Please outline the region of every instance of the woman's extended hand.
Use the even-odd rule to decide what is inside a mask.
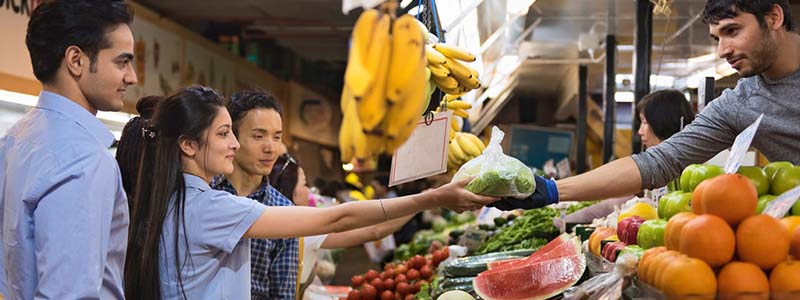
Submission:
[[[478,195],[464,189],[464,186],[472,180],[472,178],[465,178],[459,181],[449,183],[426,193],[430,194],[439,207],[443,207],[454,211],[458,213],[469,210],[475,210],[498,200],[498,198]]]

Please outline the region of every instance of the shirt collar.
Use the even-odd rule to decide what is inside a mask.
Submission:
[[[238,195],[238,192],[224,175],[216,176],[212,181],[213,186],[217,187],[218,189],[221,188],[228,190],[232,193]],[[259,199],[264,198],[268,191],[271,187],[268,176],[264,176],[261,186],[255,191],[246,197],[253,199]]]
[[[107,149],[113,144],[115,137],[107,127],[97,118],[75,102],[63,96],[45,91],[41,91],[37,105],[37,108],[50,110],[61,114],[66,118],[73,120],[80,126],[84,128],[102,145]]]
[[[196,188],[202,191],[206,191],[211,190],[210,186],[209,185],[205,180],[198,176],[191,174],[187,173],[183,173],[185,184],[187,188]]]

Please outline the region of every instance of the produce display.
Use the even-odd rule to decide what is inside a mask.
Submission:
[[[501,227],[474,253],[482,254],[513,250],[528,249],[537,249],[543,246],[551,239],[555,237],[559,234],[559,230],[553,224],[553,218],[559,217],[561,214],[560,210],[550,207],[526,210],[522,215],[509,224]],[[578,202],[567,209],[566,214],[576,211],[592,204],[591,202]]]
[[[575,227],[576,236],[561,231],[553,221],[595,203],[577,203],[571,206],[547,207],[514,213],[495,218],[493,224],[475,225],[474,219],[455,215],[434,220],[434,230],[419,231],[411,243],[399,246],[395,253],[397,260],[382,272],[372,271],[353,279],[354,289],[347,299],[487,300],[548,299],[564,293],[565,299],[618,299],[626,292],[630,298],[651,297],[663,299],[782,299],[800,299],[800,220],[800,216],[790,215],[779,219],[759,213],[776,196],[769,194],[775,187],[785,190],[793,188],[792,165],[772,164],[765,168],[743,167],[735,174],[725,174],[713,166],[695,165],[684,172],[680,189],[667,194],[655,201],[636,198],[602,220],[596,220],[595,224]],[[464,245],[465,236],[481,236],[476,247]],[[447,258],[455,248],[464,248],[456,253],[467,256]],[[603,269],[589,271],[599,261],[603,262]],[[579,237],[587,239],[582,245]]]

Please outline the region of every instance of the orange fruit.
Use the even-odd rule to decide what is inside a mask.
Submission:
[[[696,214],[689,212],[682,212],[677,214],[670,218],[666,225],[665,230],[664,236],[665,246],[670,250],[679,250],[680,233],[684,225],[689,221],[697,216]]]
[[[790,234],[794,232],[796,228],[800,228],[800,216],[789,216],[781,219],[780,221],[787,229]]]
[[[756,189],[752,182],[747,177],[737,174],[724,174],[708,180],[710,182],[702,189],[698,198],[703,213],[719,216],[732,226],[735,226],[746,218],[754,214],[757,206],[757,201],[758,197]],[[693,203],[695,199],[693,196]]]
[[[771,271],[769,279],[770,283],[770,291],[774,298],[783,299],[783,296],[791,292],[800,292],[800,261],[784,261],[779,264]]]
[[[590,236],[589,240],[589,244],[588,244],[590,252],[594,253],[595,255],[600,256],[601,241],[611,236],[612,235],[616,234],[616,230],[612,228],[606,227],[600,227],[595,229],[595,230]]]
[[[659,281],[664,268],[668,265],[674,262],[674,260],[682,255],[682,254],[676,251],[670,251],[668,250],[653,256],[652,261],[649,266],[647,272],[647,278],[650,284],[656,288],[660,288]]]
[[[790,254],[796,259],[800,259],[800,227],[796,229],[792,235],[792,237],[790,247]]]
[[[648,282],[647,273],[649,266],[652,262],[652,258],[657,254],[667,251],[666,247],[661,246],[652,248],[645,251],[639,261],[637,268],[637,275],[642,282]]]
[[[790,239],[787,230],[781,222],[770,216],[761,214],[752,216],[741,222],[736,231],[736,252],[738,257],[743,261],[752,263],[764,269],[770,269],[785,259],[789,252],[790,244]]]
[[[683,299],[688,298],[694,300],[714,300],[717,289],[717,281],[714,272],[708,264],[698,259],[683,256],[677,259],[664,269],[661,281],[661,285],[660,289],[667,295],[667,299]],[[686,297],[692,295],[694,297]]]
[[[709,184],[711,180],[708,179],[701,182],[695,189],[692,193],[691,207],[693,213],[699,215],[705,213],[702,205],[702,201],[700,200],[703,196],[705,190]]]
[[[705,214],[707,215],[701,215],[691,220],[684,225],[680,237],[680,251],[690,257],[701,259],[712,267],[717,267],[722,266],[731,261],[734,253],[736,237],[733,231],[726,221],[721,218],[714,215]]]
[[[734,300],[768,300],[770,288],[769,281],[766,275],[761,268],[754,264],[745,262],[731,262],[722,268],[717,278],[718,284],[718,293],[721,299]]]

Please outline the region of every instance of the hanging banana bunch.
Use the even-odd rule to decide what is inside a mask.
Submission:
[[[475,56],[467,51],[456,46],[449,45],[444,43],[431,44],[426,45],[425,54],[428,67],[431,71],[433,81],[439,89],[448,94],[455,95],[460,95],[481,87],[481,83],[478,77],[478,72],[464,63],[476,61]]]
[[[342,162],[349,162],[354,159],[363,160],[374,158],[381,153],[391,154],[406,141],[416,127],[417,123],[428,104],[434,87],[430,82],[431,75],[425,56],[425,42],[427,38],[419,27],[415,18],[406,14],[395,18],[393,14],[396,9],[396,2],[391,1],[381,6],[381,11],[373,9],[365,10],[359,17],[353,29],[341,100],[341,106],[343,117],[339,135],[339,140]]]

